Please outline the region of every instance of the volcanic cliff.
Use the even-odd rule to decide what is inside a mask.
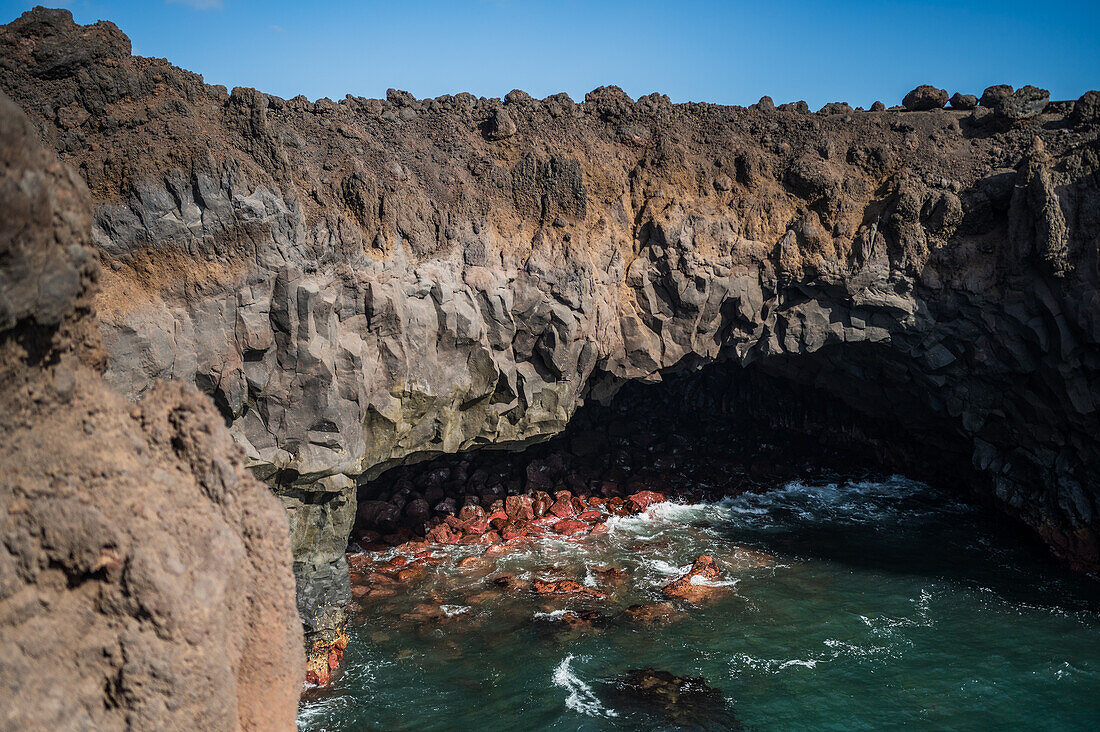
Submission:
[[[188,384],[159,384],[134,405],[103,381],[104,353],[94,312],[99,266],[91,244],[91,201],[82,180],[41,145],[29,119],[0,93],[0,649],[0,730],[176,729],[293,729],[304,666],[300,624],[294,608],[290,550],[284,513],[270,492],[247,472],[241,452],[208,399]]]
[[[91,238],[103,269],[96,302],[110,385],[138,400],[163,378],[195,385],[210,396],[256,476],[268,483],[288,509],[300,614],[311,632],[333,638],[348,594],[345,550],[355,511],[356,485],[395,465],[489,445],[522,445],[558,434],[583,402],[609,399],[623,385],[726,360],[826,394],[875,423],[890,421],[889,440],[937,455],[941,473],[970,474],[978,489],[1035,530],[1058,556],[1086,571],[1100,571],[1100,289],[1100,93],[1053,103],[1041,89],[992,87],[978,100],[922,87],[906,98],[906,108],[858,110],[837,102],[811,114],[804,103],[775,106],[766,98],[751,108],[672,103],[660,93],[633,100],[616,87],[597,88],[578,103],[561,93],[539,101],[518,90],[499,100],[460,94],[425,100],[391,89],[386,99],[280,99],[252,89],[215,87],[163,60],[132,56],[128,38],[109,22],[77,26],[68,12],[36,9],[0,29],[0,87],[33,118],[41,138],[84,178],[95,202]]]

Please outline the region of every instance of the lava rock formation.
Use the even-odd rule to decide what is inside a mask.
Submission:
[[[939,450],[946,467],[972,467],[986,494],[1038,532],[1056,554],[1085,571],[1099,571],[1100,399],[1100,151],[1096,92],[1074,102],[1049,102],[1043,89],[992,88],[945,110],[947,91],[921,87],[902,110],[857,110],[838,102],[810,115],[804,102],[746,108],[672,103],[659,93],[633,100],[615,86],[596,89],[578,103],[561,93],[539,101],[517,90],[501,101],[460,94],[420,100],[394,89],[384,99],[280,99],[252,89],[215,87],[164,60],[131,56],[129,40],[110,22],[78,27],[68,12],[36,9],[0,29],[0,87],[32,117],[41,137],[83,176],[94,198],[93,241],[103,268],[96,304],[111,384],[135,400],[164,378],[196,385],[213,399],[255,475],[269,483],[288,510],[300,612],[312,637],[338,638],[349,591],[345,550],[355,514],[356,485],[395,465],[488,445],[524,445],[559,433],[583,401],[608,399],[627,381],[647,381],[721,360],[762,367],[794,384],[812,386],[874,421],[885,411],[902,428],[888,438]]]

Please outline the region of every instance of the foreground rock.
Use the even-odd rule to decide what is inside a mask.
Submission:
[[[562,431],[581,403],[610,399],[627,381],[658,381],[674,371],[725,360],[782,381],[791,400],[811,387],[861,416],[866,454],[878,457],[924,448],[953,485],[964,481],[1041,534],[1055,553],[1083,571],[1100,571],[1100,425],[1096,247],[1100,198],[1095,117],[1084,99],[1079,116],[1056,104],[1011,123],[1010,88],[984,92],[979,111],[1002,120],[982,127],[982,115],[950,111],[809,113],[805,102],[747,109],[670,102],[658,93],[635,100],[613,86],[594,90],[580,103],[568,98],[481,100],[464,93],[421,101],[397,90],[386,99],[284,100],[250,89],[224,90],[162,60],[132,57],[128,39],[109,23],[78,27],[66,11],[34,10],[0,30],[0,86],[31,114],[43,137],[85,178],[95,198],[94,241],[105,266],[99,301],[110,383],[137,399],[160,377],[200,385],[219,408],[254,472],[278,493],[290,516],[300,611],[312,639],[335,644],[350,589],[344,552],[356,512],[356,486],[397,464],[488,445],[522,446]],[[944,105],[936,89],[916,95],[909,108]],[[1020,96],[1025,114],[1038,110],[1038,100]],[[400,509],[422,517],[424,505]]]
[[[712,687],[702,678],[678,677],[667,671],[652,669],[630,670],[611,686],[614,708],[626,714],[640,714],[661,719],[663,724],[657,728],[663,728],[667,724],[679,729],[726,730],[739,730],[743,727],[720,691]]]
[[[295,612],[286,516],[267,489],[245,470],[243,456],[207,398],[191,387],[175,384],[154,386],[136,406],[105,384],[100,374],[104,360],[92,308],[98,270],[91,242],[90,199],[79,177],[38,145],[37,134],[21,111],[0,94],[0,477],[0,726],[4,729],[82,730],[87,729],[293,729],[303,666],[300,626]],[[78,62],[81,54],[64,54],[59,46],[50,59]],[[110,25],[90,30],[92,36],[118,34]]]

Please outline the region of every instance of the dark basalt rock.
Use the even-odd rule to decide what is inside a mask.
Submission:
[[[979,103],[981,107],[995,108],[1006,98],[1013,94],[1013,87],[1009,85],[995,85],[985,89],[980,99]]]
[[[947,104],[948,96],[947,91],[928,85],[921,85],[906,94],[902,104],[905,109],[911,111],[925,111],[942,108]]]
[[[975,95],[967,94],[962,94],[957,92],[950,98],[950,104],[952,109],[965,110],[970,110],[975,109],[978,105],[978,99]]]
[[[1028,85],[1023,87],[1000,99],[995,108],[997,116],[1010,124],[1039,115],[1043,112],[1049,102],[1049,91]]]
[[[613,708],[625,715],[643,715],[660,719],[662,724],[673,725],[676,729],[697,730],[741,730],[742,725],[720,691],[710,686],[703,678],[679,677],[667,671],[651,669],[630,670],[610,686],[610,693]]]

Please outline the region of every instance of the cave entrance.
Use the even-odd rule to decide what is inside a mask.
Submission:
[[[768,489],[795,479],[811,480],[829,475],[853,476],[898,472],[929,482],[967,485],[970,455],[958,434],[914,392],[898,386],[905,383],[891,363],[866,345],[828,347],[812,355],[771,357],[746,366],[727,361],[710,364],[698,370],[670,373],[658,384],[627,383],[607,404],[587,404],[578,411],[565,431],[547,441],[519,449],[484,448],[394,468],[358,488],[358,511],[351,537],[352,549],[375,550],[423,537],[440,523],[466,521],[491,514],[513,496],[531,496],[537,512],[539,493],[554,501],[562,490],[579,497],[621,500],[645,490],[688,501],[711,499]]]

